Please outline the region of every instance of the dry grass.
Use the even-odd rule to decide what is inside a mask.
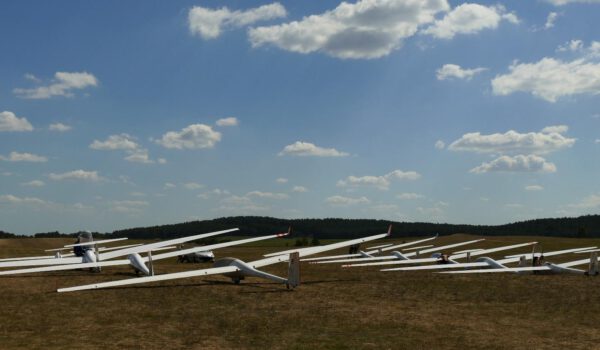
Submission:
[[[0,278],[0,349],[84,347],[88,349],[125,348],[163,349],[184,348],[199,349],[210,348],[263,349],[303,348],[418,349],[442,348],[451,349],[590,349],[600,347],[598,291],[600,279],[577,276],[489,275],[441,275],[429,273],[382,273],[375,268],[343,269],[336,265],[302,265],[303,284],[294,291],[287,291],[283,286],[251,277],[238,286],[219,276],[181,280],[134,287],[62,294],[56,293],[56,288],[133,277],[129,268],[108,268],[100,274],[77,271]],[[39,255],[39,249],[61,245],[65,241],[50,239],[23,240],[0,240],[0,256]],[[216,252],[220,256],[234,256],[249,260],[258,259],[261,253],[278,250],[270,242],[269,247],[239,247]],[[546,250],[600,244],[600,240],[582,240],[539,238]],[[169,262],[157,265],[158,273],[191,269],[199,266]],[[495,237],[477,246],[492,246],[524,241],[529,238]],[[473,237],[456,235],[439,239],[439,244]],[[286,265],[271,266],[267,271],[285,275]],[[562,260],[578,259],[582,255],[571,255]]]

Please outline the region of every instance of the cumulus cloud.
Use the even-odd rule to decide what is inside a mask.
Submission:
[[[288,194],[282,193],[265,192],[257,191],[251,191],[246,194],[247,197],[255,197],[259,198],[272,199],[281,200],[289,198]]]
[[[155,163],[155,161],[151,159],[148,153],[148,151],[149,150],[140,148],[133,151],[127,153],[129,154],[123,159],[132,162],[147,164],[151,164]],[[166,160],[162,158],[159,158],[156,162],[160,164],[165,164]]]
[[[496,76],[491,82],[494,95],[508,95],[517,92],[527,92],[554,104],[561,97],[585,94],[596,95],[600,93],[600,63],[592,61],[588,58],[582,58],[567,62],[558,59],[546,57],[535,63],[524,63],[514,62],[509,68],[509,73]]]
[[[225,7],[218,9],[213,9],[196,6],[190,9],[188,15],[188,21],[189,29],[192,34],[198,35],[204,39],[214,39],[218,37],[224,29],[237,28],[247,26],[256,22],[274,19],[284,17],[287,15],[285,8],[280,4],[276,3],[269,4],[243,11],[238,10],[232,11]]]
[[[546,127],[541,130],[542,133],[548,133],[546,134],[556,133],[561,134],[566,133],[569,129],[567,125],[553,125],[555,126],[550,126]]]
[[[166,148],[173,149],[198,149],[213,148],[217,142],[221,141],[221,133],[213,130],[212,127],[204,124],[193,124],[184,128],[180,131],[170,131],[164,134],[159,140],[155,140],[156,143],[161,145]]]
[[[171,189],[176,187],[176,185],[172,183],[168,182],[166,184],[165,182],[164,189]]]
[[[79,90],[98,85],[98,80],[93,74],[86,72],[56,72],[53,80],[49,85],[36,87],[31,89],[19,88],[14,89],[13,91],[19,98],[34,99],[48,99],[54,96],[73,97],[75,90]]]
[[[473,34],[485,29],[493,29],[497,28],[500,22],[504,20],[514,24],[520,22],[514,13],[506,13],[506,9],[501,6],[493,6],[487,7],[482,5],[470,3],[466,3],[458,6],[448,13],[441,20],[436,20],[434,24],[423,30],[423,34],[428,34],[440,39],[451,39],[457,34]]]
[[[306,187],[302,186],[294,186],[292,189],[293,192],[301,193],[308,192],[308,189]]]
[[[277,155],[282,156],[286,155],[301,156],[305,156],[328,157],[342,157],[349,156],[348,153],[339,151],[333,148],[326,148],[320,147],[308,142],[300,141],[295,142],[295,143],[285,146],[283,150]]]
[[[481,164],[481,165],[470,170],[470,172],[478,174],[492,172],[528,172],[551,173],[556,172],[556,165],[547,161],[542,157],[535,155],[517,155],[515,156],[501,156],[493,161]]]
[[[143,209],[149,205],[148,201],[130,200],[123,200],[119,201],[113,201],[109,203],[111,211],[119,213],[128,214],[138,214],[142,213]]]
[[[204,185],[194,182],[183,183],[183,187],[189,190],[195,190],[200,189],[204,187]]]
[[[540,191],[544,189],[544,187],[540,185],[527,185],[529,186],[525,186],[525,190],[528,191]]]
[[[220,127],[223,127],[236,126],[239,124],[238,119],[234,117],[229,117],[225,118],[222,118],[217,120],[215,124]]]
[[[46,184],[43,181],[39,180],[32,180],[32,181],[21,183],[22,186],[33,187],[42,187]]]
[[[420,194],[414,193],[401,193],[396,196],[396,198],[403,200],[412,200],[424,198],[424,196]]]
[[[418,30],[419,26],[433,22],[436,14],[448,10],[449,6],[446,0],[400,1],[378,0],[362,0],[355,3],[342,2],[335,9],[319,14],[305,17],[298,21],[294,21],[277,25],[251,28],[248,33],[250,41],[253,47],[272,45],[288,51],[305,54],[316,52],[321,52],[333,57],[345,59],[370,59],[382,57],[401,47],[403,39],[413,36]]]
[[[348,176],[346,179],[337,181],[337,186],[342,187],[359,187],[364,186],[371,187],[375,187],[381,190],[388,190],[392,180],[417,180],[422,176],[414,171],[409,171],[405,172],[401,170],[395,170],[382,176],[374,176],[370,175],[358,177],[356,176]]]
[[[11,152],[9,156],[7,157],[0,155],[0,160],[8,161],[13,162],[47,162],[47,158],[45,157],[29,153],[25,153]]]
[[[544,27],[545,29],[549,29],[555,26],[555,23],[559,15],[558,13],[554,12],[550,12],[547,17]]]
[[[26,118],[20,118],[16,116],[13,112],[8,111],[0,112],[0,132],[5,131],[32,131],[33,127]]]
[[[364,197],[355,198],[336,195],[326,198],[325,202],[330,205],[333,206],[348,206],[362,204],[369,204],[370,202],[371,201],[367,198],[363,196]]]
[[[437,149],[441,150],[445,148],[445,142],[441,140],[437,140],[434,145],[436,149]]]
[[[278,183],[283,184],[288,182],[288,179],[286,178],[277,178],[275,181]]]
[[[64,132],[68,131],[72,129],[72,127],[68,125],[60,123],[54,123],[49,125],[49,130],[51,131]]]
[[[89,147],[96,150],[135,150],[140,146],[135,142],[133,137],[125,133],[121,133],[123,134],[109,136],[105,141],[101,141],[95,140],[93,142]]]
[[[231,195],[220,200],[221,206],[217,208],[218,211],[222,211],[240,213],[254,213],[267,211],[269,208],[264,206],[256,205],[248,196],[243,196]]]
[[[438,80],[445,80],[454,78],[459,79],[470,80],[473,76],[488,69],[480,67],[470,69],[462,69],[459,65],[451,64],[445,64],[441,68],[437,70],[436,75]]]
[[[99,176],[97,171],[89,171],[78,169],[80,170],[76,170],[59,174],[51,173],[47,176],[51,179],[56,181],[67,180],[78,180],[94,182],[104,181],[104,177]]]
[[[456,151],[463,151],[481,153],[510,153],[515,154],[519,153],[534,154],[545,154],[572,147],[576,139],[567,137],[555,131],[558,130],[567,130],[562,126],[555,126],[540,132],[521,133],[511,130],[505,133],[499,133],[483,135],[479,132],[465,134],[459,139],[451,143],[448,147],[449,150]]]
[[[573,39],[562,45],[558,47],[557,51],[562,52],[572,51],[573,52],[579,51],[583,49],[583,40]]]
[[[556,6],[560,6],[565,5],[572,3],[588,3],[592,4],[595,3],[600,3],[600,0],[545,0],[548,2]]]
[[[51,203],[41,199],[34,197],[19,197],[9,194],[5,195],[0,195],[0,202],[2,202],[15,205],[37,205],[35,206],[46,205],[51,204]]]
[[[580,209],[591,209],[600,207],[600,194],[592,194],[582,199],[580,202],[568,205],[569,208]]]
[[[104,141],[94,140],[89,147],[96,150],[116,151],[119,150],[125,151],[127,155],[124,159],[131,162],[151,164],[156,162],[150,158],[147,149],[141,147],[136,141],[134,137],[125,133],[121,133],[123,134],[111,135]],[[163,164],[167,161],[160,159],[157,163]]]

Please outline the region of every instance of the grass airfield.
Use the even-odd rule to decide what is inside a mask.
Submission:
[[[177,349],[235,348],[240,349],[321,349],[341,348],[364,349],[563,349],[600,349],[600,277],[502,274],[478,275],[446,275],[427,272],[379,272],[377,267],[341,269],[339,264],[311,265],[302,263],[302,285],[293,291],[286,290],[285,286],[252,277],[237,285],[220,276],[201,277],[119,288],[69,293],[55,293],[56,288],[135,277],[130,267],[106,268],[100,273],[72,271],[0,277],[0,349],[42,348],[49,349],[79,348],[92,349],[122,348]],[[544,251],[599,245],[600,239],[578,239],[535,237],[487,237],[486,241],[452,250],[489,247],[532,241],[542,242]],[[0,258],[42,254],[43,249],[58,247],[73,242],[68,239],[0,239]],[[217,257],[233,256],[246,260],[259,259],[264,253],[291,248],[294,239],[281,239],[215,251]],[[211,264],[179,264],[170,259],[155,264],[156,274],[207,267]],[[436,246],[480,237],[471,235],[454,235],[436,239]],[[570,254],[547,259],[554,262],[582,259],[589,255]],[[264,269],[285,277],[287,264],[277,264]],[[529,247],[492,254],[492,257],[529,252]],[[346,249],[320,255],[343,254]],[[390,239],[394,244],[410,239]],[[374,241],[366,246],[378,245],[384,241]]]

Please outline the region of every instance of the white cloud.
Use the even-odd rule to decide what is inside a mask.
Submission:
[[[215,124],[220,127],[223,127],[236,126],[239,124],[238,119],[234,117],[230,117],[226,118],[222,118],[217,120]]]
[[[336,195],[326,198],[325,202],[330,205],[333,206],[348,206],[362,204],[369,204],[370,202],[369,198],[364,197],[354,198]]]
[[[480,173],[495,172],[530,172],[551,173],[556,172],[556,165],[547,161],[542,157],[535,155],[517,155],[515,156],[502,156],[490,162],[481,164],[481,165],[470,170],[470,172],[480,174]]]
[[[164,134],[161,139],[155,141],[156,143],[161,145],[166,148],[175,149],[198,149],[213,148],[217,142],[221,141],[221,133],[213,130],[210,126],[203,124],[193,124],[184,128],[180,131],[170,131]]]
[[[302,156],[331,157],[342,157],[349,156],[348,153],[339,151],[333,148],[323,148],[315,145],[311,143],[300,141],[295,142],[295,143],[285,146],[283,150],[277,155],[281,156],[285,155]]]
[[[133,137],[125,133],[121,133],[123,134],[109,136],[105,141],[101,141],[95,140],[93,142],[89,147],[96,150],[135,150],[140,146],[135,142]]]
[[[545,0],[548,2],[556,6],[560,6],[565,5],[572,3],[588,3],[592,4],[595,3],[600,3],[600,0]]]
[[[76,170],[59,174],[51,173],[48,175],[50,179],[57,181],[64,180],[80,180],[94,182],[99,182],[105,179],[98,175],[97,171],[87,171],[79,169],[80,170]]]
[[[591,62],[584,58],[566,62],[552,58],[546,57],[535,63],[513,63],[509,68],[509,73],[502,75],[497,75],[491,82],[494,95],[507,95],[517,92],[528,92],[549,102],[556,102],[560,97],[584,94],[596,95],[600,93],[600,63]]]
[[[21,184],[22,186],[33,187],[42,187],[46,184],[43,181],[39,180],[33,180],[28,182],[22,183]]]
[[[413,36],[421,25],[433,22],[437,13],[448,10],[449,6],[446,0],[399,1],[379,0],[362,0],[355,3],[342,2],[334,9],[320,14],[307,16],[298,21],[294,21],[277,25],[252,28],[247,32],[253,47],[257,47],[270,44],[288,51],[304,54],[315,52],[322,52],[330,56],[345,59],[373,59],[388,55],[394,50],[401,47],[403,39]]]
[[[456,151],[464,151],[480,153],[511,153],[544,154],[571,147],[575,143],[576,139],[566,137],[557,132],[551,132],[545,131],[538,133],[535,132],[521,133],[511,130],[503,134],[499,133],[484,135],[478,132],[465,134],[459,139],[451,143],[448,147],[449,150]],[[564,126],[553,127],[549,127],[551,131],[556,131],[556,128],[563,128]]]
[[[198,35],[204,39],[214,39],[218,37],[224,29],[244,27],[259,21],[267,20],[284,17],[287,15],[285,8],[278,2],[243,11],[238,10],[232,11],[225,7],[218,9],[211,9],[198,6],[191,8],[188,14],[188,19],[189,29],[192,34]]]
[[[544,27],[545,29],[549,29],[555,26],[555,23],[559,15],[558,13],[554,12],[550,12],[547,17]]]
[[[306,187],[302,186],[294,186],[292,189],[293,192],[302,193],[308,192],[308,189]]]
[[[35,99],[48,99],[54,96],[74,97],[73,90],[77,90],[84,89],[91,86],[97,86],[98,82],[97,78],[93,74],[85,72],[56,72],[52,83],[46,86],[39,86],[31,89],[17,88],[12,91],[20,98]]]
[[[255,197],[260,198],[273,199],[280,200],[289,198],[288,194],[282,193],[263,192],[259,191],[251,191],[246,194],[247,197]]]
[[[72,127],[68,125],[60,123],[54,123],[49,125],[49,130],[52,131],[64,132],[68,131],[72,129]]]
[[[420,206],[415,209],[418,213],[427,217],[427,220],[433,220],[431,219],[440,220],[445,217],[446,208],[450,206],[447,202],[439,201],[435,203],[428,207],[424,207]]]
[[[579,202],[574,204],[569,204],[568,206],[569,208],[582,209],[589,209],[596,208],[600,207],[600,194],[592,194],[584,198]]]
[[[25,153],[11,152],[9,156],[5,157],[0,155],[0,160],[8,161],[13,162],[47,162],[47,158],[45,157],[29,153]]]
[[[232,195],[221,200],[221,206],[216,209],[222,211],[232,212],[239,213],[250,213],[263,212],[268,210],[268,207],[258,205],[252,202],[250,198],[243,196]]]
[[[30,73],[26,73],[24,76],[25,79],[38,83],[42,82],[40,81],[42,80],[38,78],[34,75]]]
[[[518,209],[523,208],[523,205],[519,203],[508,203],[510,204],[505,204],[505,207],[511,209]]]
[[[436,20],[434,24],[422,31],[423,33],[431,35],[437,38],[446,39],[451,39],[457,34],[473,34],[485,29],[495,29],[503,19],[514,24],[519,22],[518,18],[512,13],[506,13],[505,7],[499,6],[495,6],[487,7],[482,5],[470,3],[465,3],[456,7],[448,13],[440,20]]]
[[[195,190],[200,189],[204,187],[204,185],[194,182],[189,182],[184,184],[183,183],[183,187],[189,190]]]
[[[8,111],[0,112],[0,132],[5,131],[32,131],[33,127],[26,118],[19,118],[12,112]]]
[[[548,126],[542,129],[541,132],[549,134],[554,133],[562,134],[567,132],[569,129],[570,128],[566,125],[555,125],[553,126]]]
[[[149,205],[148,201],[130,200],[122,200],[120,201],[113,201],[109,203],[111,211],[126,214],[139,214],[143,212],[143,209]]]
[[[382,190],[387,190],[390,185],[392,180],[415,180],[420,179],[421,175],[414,171],[409,171],[405,172],[401,170],[395,170],[391,172],[382,176],[374,176],[370,175],[358,177],[354,176],[348,176],[346,179],[337,181],[337,186],[342,187],[352,187],[369,186],[376,187]]]
[[[204,199],[208,199],[212,197],[210,196],[217,196],[217,197],[221,196],[230,195],[231,193],[227,190],[216,188],[210,191],[198,194],[197,197]]]
[[[401,193],[396,196],[396,198],[403,200],[412,200],[424,198],[424,196],[420,194],[414,193]]]
[[[132,162],[134,162],[146,164],[152,164],[155,162],[149,157],[148,150],[139,148],[133,151],[127,152],[130,154],[124,158],[126,160]],[[159,164],[163,164],[167,161],[161,158],[158,161]]]
[[[41,199],[34,197],[19,197],[9,194],[7,195],[0,195],[0,202],[2,202],[15,205],[37,205],[35,206],[46,205],[51,204],[51,203]]]
[[[168,182],[166,184],[165,182],[164,189],[171,189],[176,187],[176,185],[172,183]]]
[[[573,39],[562,45],[558,47],[557,51],[561,52],[565,52],[569,51],[574,52],[580,51],[584,49],[584,44],[582,40],[577,39]]]
[[[147,149],[141,147],[136,141],[134,137],[125,133],[115,135],[111,135],[104,141],[94,140],[92,144],[89,147],[96,150],[106,150],[111,151],[122,150],[128,154],[124,159],[128,161],[146,164],[152,164],[156,162],[150,158]],[[158,161],[161,165],[167,162],[162,159]]]
[[[441,140],[437,140],[439,141],[436,141],[434,145],[436,149],[437,149],[441,150],[445,148],[445,142]]]
[[[454,64],[445,64],[441,68],[437,70],[436,75],[438,80],[445,80],[453,78],[460,79],[470,80],[473,76],[488,69],[481,67],[470,69],[464,69],[459,66]]]
[[[288,179],[286,178],[277,178],[275,181],[278,183],[283,184],[287,183],[288,181]]]
[[[525,186],[525,190],[528,191],[540,191],[544,189],[544,187],[540,185],[527,185],[529,186]]]

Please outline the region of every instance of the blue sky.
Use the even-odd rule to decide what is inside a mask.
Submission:
[[[440,0],[365,0],[356,2],[132,1],[108,1],[84,4],[73,1],[17,1],[0,3],[0,217],[2,230],[19,233],[89,229],[101,231],[235,215],[264,215],[289,218],[311,217],[380,218],[407,221],[496,224],[541,217],[572,216],[597,212],[600,207],[600,163],[600,39],[598,32],[600,1],[550,0],[465,2]]]

